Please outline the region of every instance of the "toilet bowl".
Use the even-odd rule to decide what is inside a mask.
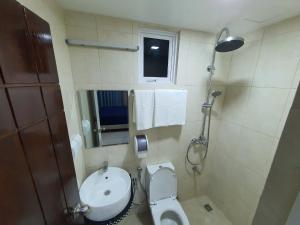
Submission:
[[[188,219],[182,207],[177,199],[177,180],[173,164],[169,162],[160,164],[152,165],[148,165],[146,172],[146,189],[148,197],[148,201],[152,216],[154,224],[157,225],[189,225]]]

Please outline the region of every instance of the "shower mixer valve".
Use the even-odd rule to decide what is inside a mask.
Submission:
[[[211,65],[207,67],[207,71],[210,72],[214,72],[215,70],[215,66],[211,66]]]

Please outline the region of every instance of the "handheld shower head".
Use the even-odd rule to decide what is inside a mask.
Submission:
[[[212,101],[210,105],[213,106],[215,101],[215,98],[221,95],[223,93],[221,91],[217,90],[213,90],[211,93],[212,97],[213,97]]]

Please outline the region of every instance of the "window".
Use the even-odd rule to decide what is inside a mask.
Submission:
[[[177,49],[177,33],[168,32],[153,30],[142,30],[139,35],[140,39],[139,67],[139,80],[141,83],[150,82],[169,83],[174,82],[175,78],[176,61]]]

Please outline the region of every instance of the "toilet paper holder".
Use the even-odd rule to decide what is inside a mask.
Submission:
[[[149,147],[148,139],[146,135],[144,134],[139,134],[141,135],[136,135],[134,138],[134,145],[136,156],[139,158],[146,158],[147,156],[148,151]]]

